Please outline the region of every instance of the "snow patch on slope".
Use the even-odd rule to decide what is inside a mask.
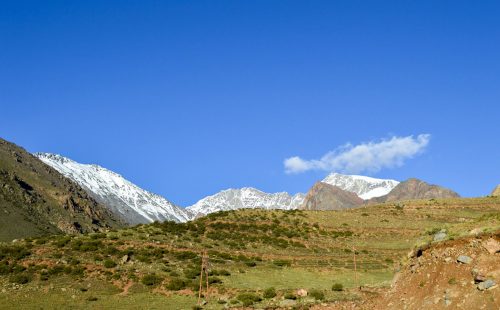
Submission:
[[[190,219],[191,215],[183,209],[175,205],[161,196],[147,191],[141,188],[127,180],[120,175],[114,172],[94,164],[82,164],[57,154],[41,153],[36,153],[35,156],[64,175],[80,185],[92,196],[97,200],[106,206],[115,214],[131,224],[148,223],[155,221],[161,221],[170,220],[178,222],[184,222]]]
[[[345,175],[336,173],[332,173],[322,180],[322,182],[332,185],[337,186],[342,189],[357,194],[361,198],[365,200],[386,195],[395,187],[400,183],[398,181],[387,179],[379,179],[365,176],[351,175]]]
[[[239,189],[230,189],[224,190],[214,195],[203,198],[193,205],[185,208],[196,216],[202,216],[210,213],[248,208],[259,208],[268,210],[273,209],[289,210],[296,209],[301,205],[304,199],[305,195],[301,193],[292,196],[286,192],[272,193],[266,193],[251,187],[247,187]]]

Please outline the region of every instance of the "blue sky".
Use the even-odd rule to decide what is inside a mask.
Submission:
[[[466,196],[486,195],[500,182],[500,33],[500,3],[496,1],[264,1],[3,1],[0,13],[0,136],[33,151],[58,153],[84,163],[96,163],[120,173],[142,187],[163,195],[177,204],[188,205],[205,196],[230,187],[252,186],[267,191],[305,192],[317,180],[323,178],[334,165],[292,173],[285,173],[284,160],[293,157],[312,163],[332,151],[335,155],[344,152],[348,142],[354,147],[386,142],[395,137],[430,135],[425,147],[397,164],[362,171],[371,176],[403,180],[412,176],[449,187]]]

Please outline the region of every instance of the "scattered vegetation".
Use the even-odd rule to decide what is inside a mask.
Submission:
[[[391,279],[397,262],[418,242],[429,242],[444,226],[449,236],[459,237],[480,226],[485,231],[492,231],[499,228],[500,200],[484,200],[462,200],[444,205],[442,201],[414,203],[406,202],[401,211],[391,204],[337,212],[332,216],[333,212],[243,210],[236,212],[220,212],[186,223],[163,222],[137,226],[122,230],[71,236],[58,235],[19,240],[14,243],[0,244],[0,278],[7,289],[13,285],[22,287],[17,291],[8,290],[10,295],[22,298],[23,289],[56,286],[64,282],[69,291],[64,294],[60,286],[54,291],[65,296],[58,305],[62,308],[76,296],[75,302],[92,302],[93,307],[110,308],[107,296],[117,294],[127,289],[125,296],[148,296],[153,299],[151,292],[160,292],[158,305],[169,304],[171,308],[189,309],[195,304],[199,288],[202,251],[207,251],[210,262],[209,274],[210,298],[218,301],[210,304],[222,307],[264,307],[275,304],[284,299],[304,301],[294,293],[299,288],[305,288],[309,293],[310,300],[317,303],[338,299],[354,298],[352,289],[355,285],[353,275],[355,254],[360,285],[382,283]],[[202,295],[205,295],[206,282],[204,277]],[[39,300],[33,298],[33,304],[38,306]],[[0,293],[0,302],[6,302],[4,298]],[[456,284],[450,278],[448,284]],[[122,300],[134,300],[124,296]]]

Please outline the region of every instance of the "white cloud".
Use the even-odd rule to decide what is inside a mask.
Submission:
[[[430,138],[430,134],[421,134],[416,137],[411,136],[403,137],[393,137],[389,139],[383,139],[377,142],[370,142],[354,145],[349,143],[327,153],[319,159],[305,160],[297,156],[291,157],[284,160],[285,172],[289,174],[300,173],[311,170],[319,170],[331,172],[354,173],[374,173],[379,171],[384,168],[392,168],[402,166],[406,160],[412,158],[416,155],[420,154],[425,149],[429,142]]]

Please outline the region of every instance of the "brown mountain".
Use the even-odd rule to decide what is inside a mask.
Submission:
[[[444,198],[456,198],[460,196],[457,193],[449,189],[435,185],[430,184],[418,179],[412,178],[400,183],[388,194],[384,196],[373,198],[368,201],[370,203],[380,203],[385,202],[406,200],[421,199]]]
[[[352,208],[361,205],[364,201],[355,194],[351,192],[348,192],[336,186],[321,182],[317,182],[308,192],[300,209],[309,210],[338,210],[348,208]]]
[[[500,185],[499,185],[492,191],[491,196],[500,196]]]
[[[0,242],[24,237],[60,233],[80,233],[104,230],[108,228],[121,227],[122,223],[116,220],[106,208],[95,201],[79,186],[63,176],[58,172],[15,144],[0,139]]]

